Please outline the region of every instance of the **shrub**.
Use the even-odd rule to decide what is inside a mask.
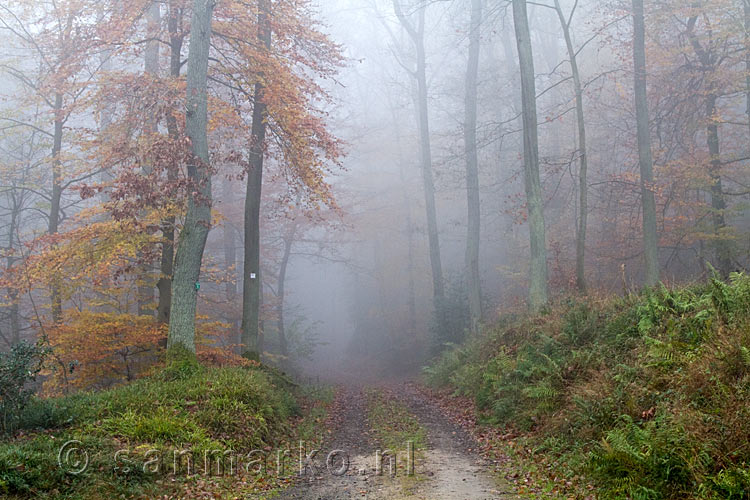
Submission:
[[[39,344],[29,344],[23,341],[14,345],[9,352],[0,353],[0,429],[4,433],[9,433],[15,428],[21,413],[28,403],[34,391],[29,388],[29,383],[35,380],[36,376],[41,371],[41,364],[46,353],[46,349]]]

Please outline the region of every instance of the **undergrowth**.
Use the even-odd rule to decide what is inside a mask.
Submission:
[[[321,398],[330,402],[330,395],[293,388],[285,377],[263,367],[233,367],[213,368],[197,366],[173,366],[153,376],[107,391],[74,394],[66,397],[31,400],[18,419],[16,434],[0,440],[0,498],[91,499],[177,497],[203,497],[220,498],[272,490],[284,483],[295,470],[290,464],[281,474],[277,473],[275,449],[295,450],[298,438],[313,442],[326,413]],[[264,458],[266,463],[255,462],[248,467],[247,453],[258,450],[252,459]],[[83,449],[88,454],[89,466],[77,474],[84,461]],[[75,442],[63,449],[68,441]]]
[[[603,300],[570,299],[550,308],[545,314],[505,321],[483,334],[447,351],[424,372],[431,385],[452,388],[456,393],[474,397],[483,422],[521,433],[526,447],[537,450],[537,458],[555,464],[554,473],[571,479],[583,477],[594,484],[599,499],[750,499],[750,277],[735,273],[728,283],[715,279],[700,285],[677,289],[657,288],[636,296]]]

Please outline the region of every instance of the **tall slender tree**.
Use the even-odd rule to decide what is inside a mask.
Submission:
[[[588,184],[587,180],[588,162],[587,139],[583,103],[583,87],[578,65],[578,52],[574,46],[571,31],[572,20],[578,5],[577,1],[568,16],[564,14],[559,0],[554,0],[554,6],[560,22],[567,49],[572,78],[574,86],[576,110],[579,166],[579,207],[576,231],[576,284],[578,291],[582,293],[586,293],[585,266],[585,250],[588,210]]]
[[[159,294],[157,309],[157,319],[164,324],[169,323],[171,302],[172,280],[174,265],[175,217],[171,214],[162,220],[160,226],[162,237],[160,265],[160,277],[157,283]],[[184,10],[179,0],[168,0],[168,17],[167,22],[169,54],[169,75],[172,80],[180,77],[182,65],[181,53],[186,33],[183,27]],[[177,141],[179,137],[177,118],[174,113],[169,113],[166,118],[167,131],[171,141]],[[168,168],[167,175],[169,181],[176,181],[177,173],[174,168]]]
[[[285,328],[284,309],[286,276],[292,248],[295,239],[298,226],[298,221],[295,217],[291,222],[289,227],[282,237],[283,241],[283,251],[280,263],[277,282],[277,316],[279,343],[282,356],[288,356],[288,341]],[[296,203],[299,204],[299,197]]]
[[[148,6],[146,12],[146,20],[147,24],[146,31],[148,39],[144,53],[144,72],[152,78],[159,79],[160,63],[159,36],[161,20],[160,2],[152,1]],[[153,315],[152,303],[154,299],[154,288],[149,275],[151,266],[150,262],[143,264],[144,277],[140,279],[137,292],[138,315]],[[159,123],[155,116],[143,127],[146,134],[157,134]],[[152,168],[147,158],[144,164],[144,173],[148,174]]]
[[[245,216],[245,245],[243,275],[243,305],[241,342],[244,356],[258,360],[262,347],[259,332],[260,308],[262,297],[262,283],[260,275],[260,213],[267,116],[267,109],[264,99],[264,90],[263,75],[260,75],[255,85],[254,92],[251,138],[244,218]],[[271,48],[271,30],[264,2],[259,3],[258,24],[258,43],[267,50]]]
[[[477,85],[479,69],[480,37],[480,31],[482,20],[482,0],[471,0],[471,10],[469,34],[469,49],[465,88],[465,104],[464,137],[466,160],[466,181],[468,216],[466,250],[467,287],[471,328],[475,331],[482,318],[481,295],[481,287],[479,267],[479,253],[481,224],[478,162],[477,145]]]
[[[727,206],[724,194],[722,178],[721,144],[719,134],[718,102],[720,89],[713,79],[708,79],[706,86],[705,117],[707,146],[710,158],[709,163],[709,168],[711,203],[711,217],[713,226],[715,251],[717,268],[723,276],[727,277],[733,268],[730,244],[726,234],[728,230],[725,213]],[[688,19],[686,33],[701,66],[701,70],[710,75],[717,73],[721,58],[714,54],[711,41],[705,47],[698,38],[695,32],[698,15],[693,15]]]
[[[168,354],[174,357],[195,352],[195,322],[200,271],[204,249],[211,222],[211,172],[209,162],[207,131],[207,75],[214,0],[194,0],[191,25],[187,72],[186,133],[191,145],[192,157],[187,169],[189,179],[194,185],[194,189],[188,199],[187,211],[178,242],[172,286],[168,343]]]
[[[644,7],[643,0],[632,0],[634,29],[633,36],[634,88],[640,173],[644,253],[645,259],[645,285],[650,286],[656,285],[659,281],[658,242],[656,223],[655,196],[653,190],[653,161],[650,134],[648,105],[647,98],[647,79],[646,64]]]
[[[524,174],[530,238],[530,270],[529,305],[532,311],[537,311],[548,303],[548,275],[545,224],[543,210],[543,201],[539,170],[538,131],[535,76],[526,0],[513,0],[512,5],[521,79],[524,150]]]
[[[425,201],[430,260],[432,273],[434,306],[438,314],[442,310],[444,294],[444,284],[438,232],[433,175],[428,103],[428,87],[426,73],[426,58],[424,38],[425,28],[426,3],[421,2],[417,10],[417,20],[416,27],[403,11],[399,0],[393,0],[394,11],[401,24],[411,39],[416,51],[416,69],[412,74],[417,83],[418,91],[417,95],[421,166]]]

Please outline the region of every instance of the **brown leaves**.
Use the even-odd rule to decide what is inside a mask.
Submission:
[[[44,371],[49,377],[45,382],[45,392],[51,394],[66,392],[72,388],[99,388],[131,380],[144,373],[159,359],[160,340],[166,337],[165,327],[150,317],[126,314],[80,311],[67,313],[64,323],[46,327],[53,354]]]

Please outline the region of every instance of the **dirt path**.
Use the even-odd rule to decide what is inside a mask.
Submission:
[[[281,494],[282,499],[328,500],[351,499],[479,500],[488,499],[516,499],[510,486],[498,480],[499,476],[473,451],[477,446],[470,436],[443,416],[429,401],[408,385],[399,384],[388,388],[388,393],[396,397],[416,417],[427,432],[427,447],[423,450],[417,450],[414,456],[414,475],[409,477],[404,466],[399,468],[395,477],[390,476],[388,458],[383,459],[382,474],[376,474],[376,451],[378,447],[373,434],[368,427],[365,388],[346,388],[342,395],[340,424],[329,441],[314,459],[318,473],[312,476],[310,469],[293,487]],[[325,466],[327,455],[333,450],[344,450],[349,458],[350,464],[345,474],[337,476],[344,454],[333,454],[330,469]]]

